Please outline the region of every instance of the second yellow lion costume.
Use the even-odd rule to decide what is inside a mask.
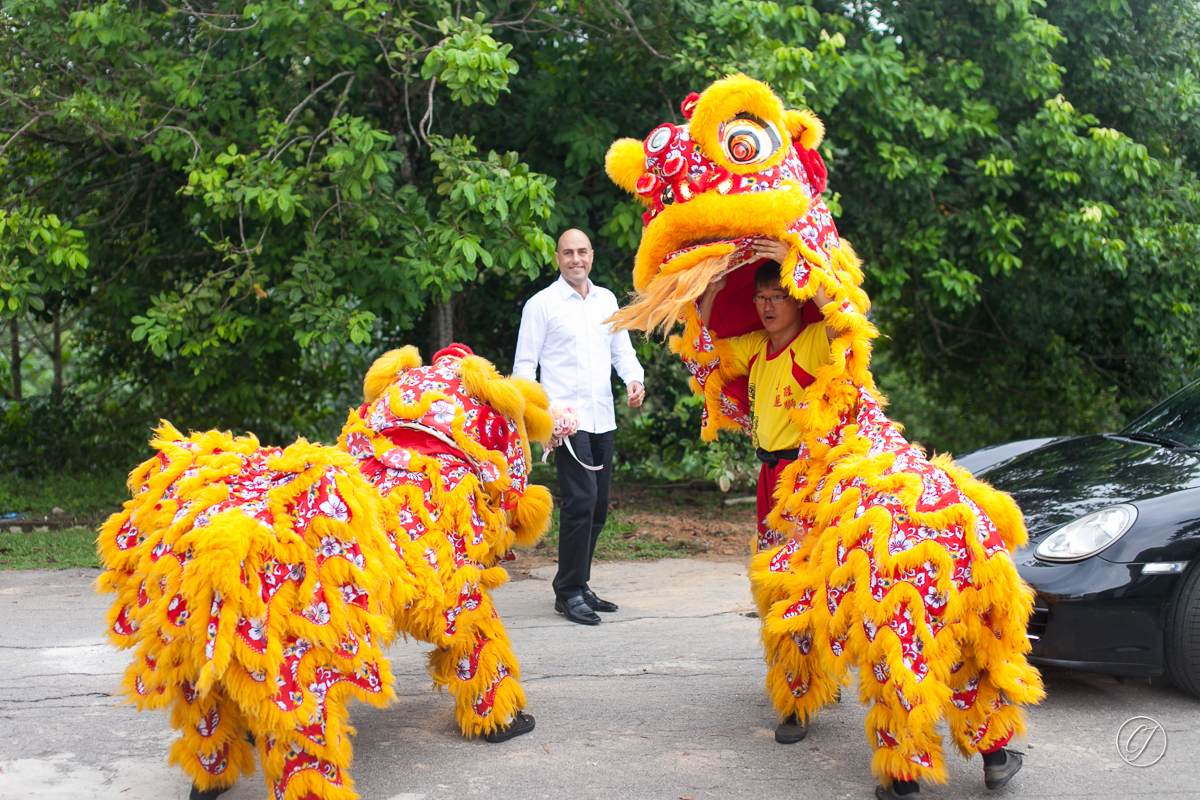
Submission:
[[[613,317],[616,326],[648,331],[683,321],[685,331],[670,342],[693,374],[692,386],[705,400],[703,438],[713,439],[721,429],[749,430],[746,376],[733,367],[727,338],[762,328],[750,302],[758,238],[773,238],[788,245],[779,282],[803,306],[822,288],[831,301],[820,310],[831,329],[844,332],[830,344],[831,357],[789,412],[800,441],[797,460],[784,470],[749,572],[760,609],[769,694],[781,717],[809,718],[835,697],[850,667],[858,667],[861,700],[871,706],[865,724],[875,772],[885,786],[896,780],[946,779],[936,722],[946,718],[956,745],[965,754],[995,751],[1024,729],[1020,707],[1043,697],[1039,674],[1025,662],[1031,593],[1019,578],[1009,552],[1027,539],[1020,513],[1010,498],[981,483],[943,457],[930,462],[886,417],[869,369],[871,326],[858,258],[838,234],[822,198],[827,173],[818,152],[824,125],[809,111],[788,111],[765,84],[737,74],[684,101],[685,125],[661,124],[643,141],[627,139],[614,143],[605,162],[611,178],[646,204],[645,226],[634,269],[635,301]],[[695,304],[710,282],[726,278],[706,327]]]

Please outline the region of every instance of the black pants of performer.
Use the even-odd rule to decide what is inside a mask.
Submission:
[[[600,471],[586,470],[567,450],[565,444],[556,449],[554,456],[561,492],[558,571],[553,583],[555,597],[564,599],[579,595],[589,584],[591,563],[597,541],[606,521],[614,444],[614,432],[594,433],[579,431],[570,439],[575,453],[584,464],[604,466]]]

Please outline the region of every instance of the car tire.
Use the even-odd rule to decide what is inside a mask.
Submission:
[[[1200,696],[1200,560],[1188,572],[1171,605],[1165,632],[1165,665],[1169,678],[1179,688],[1195,696]]]

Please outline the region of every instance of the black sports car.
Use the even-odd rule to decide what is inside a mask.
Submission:
[[[1021,575],[1037,592],[1035,608],[1028,630],[1034,663],[1122,675],[1159,676],[1165,672],[1178,687],[1200,696],[1200,380],[1178,392],[1117,433],[1066,438],[1028,440],[980,449],[956,460],[976,476],[1011,494],[1023,510],[1030,537],[1029,545],[1013,555]]]

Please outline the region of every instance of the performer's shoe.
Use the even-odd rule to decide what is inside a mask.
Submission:
[[[604,600],[598,597],[590,588],[586,588],[581,595],[588,606],[594,611],[598,612],[609,613],[618,611],[618,605],[609,601]]]
[[[894,781],[891,785],[885,788],[881,784],[875,788],[875,795],[878,800],[903,800],[906,798],[920,798],[919,783],[915,781]],[[903,787],[909,789],[907,793],[901,794],[898,790]]]
[[[533,716],[527,714],[522,711],[518,711],[510,723],[505,727],[494,730],[484,735],[485,740],[490,743],[500,743],[532,731],[535,727],[535,721]]]
[[[1004,762],[994,765],[984,765],[984,776],[986,788],[993,790],[997,789],[1007,784],[1021,769],[1023,765],[1023,755],[1017,751],[1005,749],[1001,751],[1007,756]]]
[[[220,795],[229,790],[232,786],[217,788],[206,791],[202,791],[193,784],[190,791],[189,800],[215,800]]]
[[[586,625],[598,625],[601,621],[599,617],[587,603],[580,594],[566,599],[557,598],[555,602],[555,610],[573,622]]]
[[[777,743],[784,744],[794,744],[800,742],[807,736],[809,729],[809,724],[806,722],[801,724],[796,714],[793,714],[780,722],[775,731],[775,739]]]

